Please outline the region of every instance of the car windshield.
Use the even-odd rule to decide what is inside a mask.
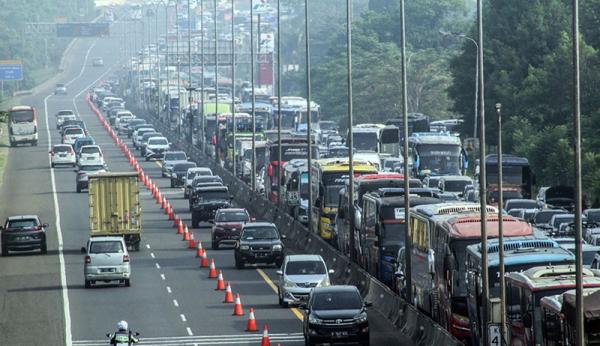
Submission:
[[[66,146],[62,145],[64,146],[55,146],[53,149],[54,152],[68,152],[72,149],[71,148],[70,146]]]
[[[218,213],[216,222],[242,222],[249,221],[249,219],[248,214],[244,211],[229,211],[225,212],[222,212]]]
[[[97,171],[105,169],[104,166],[100,165],[84,165],[86,166],[81,166],[80,169],[81,171],[90,172]]]
[[[84,147],[81,149],[81,153],[84,154],[93,154],[100,153],[100,151],[99,147]]]
[[[174,161],[187,160],[187,157],[185,153],[181,152],[182,153],[167,153],[165,156],[164,160],[167,161]]]
[[[123,253],[123,247],[121,241],[95,241],[91,243],[89,252],[92,254],[111,253]]]
[[[194,180],[194,186],[199,186],[200,184],[209,183],[222,183],[222,179],[220,177],[216,176],[202,176],[200,177],[196,177]]]
[[[38,226],[38,224],[37,220],[33,219],[22,219],[18,220],[14,220],[8,222],[8,228],[29,228]]]
[[[242,236],[242,240],[249,240],[270,239],[278,239],[279,237],[276,229],[272,227],[252,227],[244,229]]]
[[[312,301],[312,310],[357,310],[363,307],[362,300],[358,292],[352,291],[338,291],[336,292],[322,292],[314,294]]]
[[[552,221],[552,225],[554,228],[558,228],[560,225],[561,224],[566,223],[570,223],[574,222],[574,215],[561,215],[554,217],[554,219]]]
[[[150,145],[167,145],[168,143],[169,142],[165,139],[161,138],[156,138],[158,139],[150,139],[148,143]]]
[[[463,192],[465,186],[471,184],[471,182],[465,180],[461,181],[462,180],[458,180],[456,181],[445,181],[444,183],[444,187],[445,191],[454,192]]]
[[[77,140],[75,144],[75,147],[81,148],[82,146],[89,145],[93,145],[94,143],[94,141],[90,139],[85,139],[83,140]]]
[[[178,164],[174,166],[173,170],[177,172],[187,172],[188,169],[196,167],[195,163],[185,163],[183,164]]]
[[[69,128],[65,130],[65,135],[79,135],[84,134],[83,130],[80,128]]]
[[[562,210],[555,210],[551,211],[545,211],[539,212],[535,215],[534,219],[534,223],[537,224],[545,224],[549,223],[553,216],[559,214],[565,214],[566,212]]]
[[[202,191],[199,196],[200,200],[225,200],[229,199],[229,197],[226,191]]]
[[[285,273],[288,275],[320,275],[326,273],[325,265],[320,261],[291,261],[287,263]]]
[[[514,209],[522,208],[523,209],[534,209],[539,207],[538,202],[534,200],[508,200],[506,208],[507,210]]]
[[[64,111],[60,111],[56,114],[59,115],[73,115],[74,113],[73,111],[69,110],[62,110]]]

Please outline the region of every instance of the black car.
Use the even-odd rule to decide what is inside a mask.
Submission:
[[[194,178],[189,194],[188,192],[189,208],[191,212],[192,206],[197,199],[199,190],[204,187],[220,186],[224,185],[222,179],[218,176],[198,176]]]
[[[187,161],[189,162],[175,164],[173,167],[170,179],[170,186],[171,188],[183,186],[185,185],[186,178],[188,169],[197,167],[196,163],[191,161]]]
[[[236,268],[243,269],[247,263],[255,264],[260,263],[269,264],[274,263],[277,267],[281,267],[284,257],[284,246],[282,240],[286,236],[280,236],[277,228],[274,224],[265,222],[254,222],[247,223],[243,226],[239,241],[237,243],[234,252]]]
[[[149,126],[146,121],[146,120],[138,118],[133,119],[128,122],[127,126],[127,137],[131,139],[133,132],[139,128],[145,127]]]
[[[311,292],[307,304],[303,308],[306,316],[303,321],[303,331],[306,345],[313,345],[321,343],[336,343],[341,342],[346,343],[353,342],[362,345],[369,345],[369,323],[366,309],[370,304],[364,302],[356,286],[328,286],[314,288]]]
[[[192,216],[192,227],[196,229],[201,221],[209,221],[213,220],[217,210],[230,207],[232,198],[229,194],[229,189],[225,186],[215,186],[211,187],[204,187],[197,190],[195,194],[195,200],[193,201],[191,210]]]
[[[40,249],[42,254],[47,254],[46,228],[49,226],[46,223],[42,224],[38,216],[34,215],[22,215],[20,216],[12,216],[7,218],[3,226],[0,227],[0,239],[2,246],[2,256],[7,256],[10,250],[14,250],[18,251]]]

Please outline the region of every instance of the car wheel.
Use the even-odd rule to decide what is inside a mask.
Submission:
[[[55,168],[55,164],[53,163],[51,163],[51,168]]]
[[[78,184],[77,183],[76,189],[77,193],[81,193],[81,189],[82,190],[80,185]]]
[[[236,255],[235,260],[235,265],[237,269],[243,269],[245,268],[245,264],[240,260],[239,260]]]
[[[125,287],[129,287],[131,286],[131,282],[130,279],[125,279],[124,282]]]
[[[305,346],[312,346],[315,344],[311,342],[309,337],[305,337]]]
[[[173,188],[175,187],[174,181],[171,179],[170,183],[170,187]]]
[[[149,157],[146,156],[145,159],[145,161],[149,161],[150,160]]]
[[[275,266],[276,264],[277,268],[281,268],[282,264],[283,264],[283,260],[281,259],[276,261],[275,262]]]
[[[85,288],[91,288],[91,281],[89,280],[85,280]]]
[[[2,251],[1,256],[6,257],[4,256],[8,256],[9,252],[8,248],[3,242],[2,246],[1,253]]]
[[[45,238],[42,243],[40,248],[41,252],[41,254],[47,254],[47,242]]]
[[[199,221],[197,217],[193,214],[192,215],[192,228],[198,228],[199,224]]]
[[[218,250],[219,248],[219,243],[214,239],[212,239],[211,246],[213,250]]]
[[[279,289],[278,290],[278,301],[280,306],[286,308],[288,307],[288,303],[284,301],[284,300]]]
[[[32,142],[32,146],[37,146],[38,145],[38,141],[36,140]]]
[[[366,340],[361,342],[360,345],[363,346],[368,346],[370,345],[370,341],[368,335]]]

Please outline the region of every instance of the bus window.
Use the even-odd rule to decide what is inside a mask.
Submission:
[[[34,121],[34,114],[33,110],[30,109],[26,110],[10,111],[10,121],[14,123],[17,123],[30,122]]]

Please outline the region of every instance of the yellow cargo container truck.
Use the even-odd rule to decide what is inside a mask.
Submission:
[[[139,252],[142,226],[141,215],[141,209],[139,197],[138,174],[131,172],[114,173],[102,173],[89,176],[89,212],[90,234],[92,237],[97,236],[123,236],[128,247]]]

